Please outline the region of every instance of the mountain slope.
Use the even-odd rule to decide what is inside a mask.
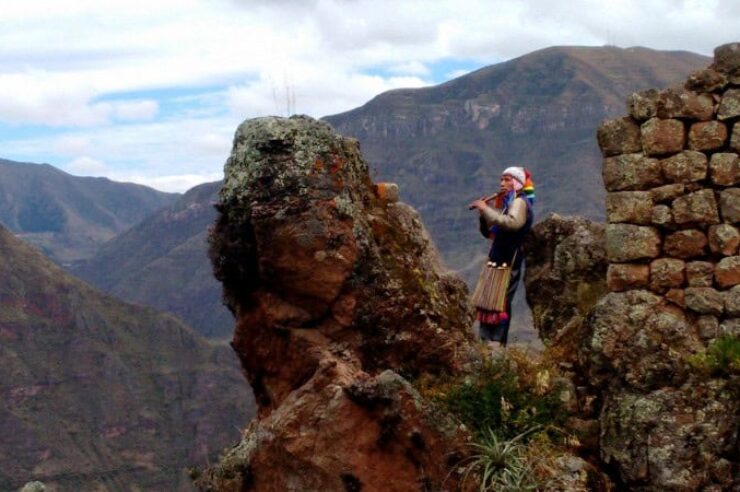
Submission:
[[[369,163],[376,168],[379,178],[399,183],[402,199],[417,208],[449,265],[463,274],[470,283],[477,276],[478,260],[486,251],[486,244],[478,235],[476,218],[465,206],[474,199],[497,190],[500,171],[511,165],[524,165],[533,171],[538,201],[535,210],[539,217],[550,211],[602,219],[604,194],[600,173],[601,157],[596,144],[595,132],[600,120],[623,114],[626,95],[634,91],[679,83],[690,72],[708,65],[710,58],[686,52],[664,52],[641,48],[622,49],[614,47],[553,47],[485,68],[437,86],[420,89],[396,90],[381,94],[360,108],[324,118],[342,134],[358,138]]]
[[[488,246],[478,233],[476,216],[466,208],[469,201],[498,188],[498,174],[505,166],[523,163],[533,170],[537,188],[536,214],[541,217],[549,211],[599,218],[603,216],[603,187],[601,183],[601,159],[594,134],[601,119],[623,114],[625,96],[635,90],[672,84],[684,79],[687,73],[708,64],[709,59],[692,53],[606,47],[602,48],[551,48],[482,69],[446,83],[428,88],[390,91],[349,112],[325,118],[342,134],[360,138],[363,155],[382,178],[400,184],[401,198],[421,212],[425,224],[450,267],[459,271],[470,284],[477,276],[480,261]],[[161,212],[103,247],[96,257],[74,269],[75,273],[122,298],[176,312],[202,333],[218,337],[232,333],[231,315],[220,305],[220,288],[211,277],[205,258],[205,233],[215,214],[209,202],[216,200],[218,183],[209,188],[190,192],[170,210]],[[520,294],[514,324],[519,324],[527,310]]]
[[[90,256],[101,243],[122,232],[154,211],[175,201],[179,195],[161,192],[141,185],[114,182],[105,178],[76,177],[48,165],[21,163],[0,159],[0,223],[29,242],[40,248],[50,257],[61,264]]]
[[[101,293],[69,275],[0,226],[0,414],[0,490],[15,490],[33,478],[64,490],[191,490],[190,482],[182,471],[187,465],[204,464],[237,436],[239,430],[254,414],[253,400],[230,347],[206,343],[173,316],[122,303]]]
[[[233,315],[221,304],[221,288],[213,276],[211,266],[206,253],[208,228],[215,220],[216,212],[212,204],[217,202],[221,181],[200,185],[190,190],[174,204],[157,212],[136,226],[103,245],[95,256],[74,266],[71,271],[82,278],[126,301],[148,305],[177,314],[203,335],[216,338],[230,337],[234,326]]]

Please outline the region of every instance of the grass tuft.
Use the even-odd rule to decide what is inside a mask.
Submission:
[[[713,341],[705,351],[695,354],[689,358],[689,363],[697,370],[713,377],[728,377],[732,375],[740,374],[740,336],[725,335]]]

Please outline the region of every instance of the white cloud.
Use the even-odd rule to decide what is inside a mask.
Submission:
[[[53,140],[52,145],[52,149],[55,153],[66,156],[87,154],[90,144],[90,140],[88,137],[80,135],[63,135]]]
[[[227,96],[228,106],[234,114],[244,118],[269,114],[286,116],[297,113],[310,115],[317,118],[323,116],[347,110],[360,105],[381,92],[402,87],[423,87],[430,83],[417,77],[403,76],[388,77],[343,71],[341,66],[326,63],[319,66],[294,66],[289,73],[283,76],[267,77],[241,85],[232,86],[228,89]],[[326,72],[331,74],[330,80],[327,80]]]
[[[195,137],[192,142],[194,148],[210,154],[225,155],[225,152],[229,150],[232,143],[232,139],[229,135],[219,134],[212,132],[211,132]]]
[[[392,65],[387,68],[388,72],[396,74],[408,75],[417,76],[422,76],[431,75],[431,70],[423,63],[416,60],[408,62]]]
[[[471,71],[463,69],[458,69],[448,72],[446,75],[447,79],[452,79],[460,77],[469,73]]]
[[[154,119],[160,109],[157,101],[147,100],[142,101],[133,101],[119,102],[114,104],[114,111],[116,119],[127,121],[145,121]]]
[[[88,156],[82,156],[74,159],[67,164],[64,169],[71,174],[82,176],[103,176],[109,174],[110,171],[105,164]]]
[[[229,154],[234,131],[242,119],[232,116],[193,119],[175,118],[158,122],[147,122],[80,129],[57,135],[11,140],[3,143],[3,150],[16,158],[32,162],[44,161],[61,168],[73,174],[104,176],[114,180],[140,183],[166,191],[184,192],[194,184],[221,179],[224,164]],[[35,158],[40,149],[53,149],[60,154],[62,149],[70,158]],[[84,150],[83,154],[74,153],[76,149]]]
[[[111,175],[111,179],[121,182],[128,182],[140,184],[154,188],[166,192],[177,192],[182,193],[195,186],[207,182],[213,182],[223,179],[223,172],[219,173],[189,174],[157,176],[156,177],[131,174],[119,173]]]
[[[714,46],[735,40],[740,29],[740,2],[716,0],[643,0],[554,2],[542,0],[518,1],[463,0],[445,2],[378,0],[280,0],[125,0],[28,1],[4,3],[0,17],[0,121],[8,127],[56,127],[52,135],[35,128],[36,136],[23,138],[0,135],[0,149],[29,160],[48,160],[49,151],[68,167],[94,169],[93,161],[105,166],[109,177],[115,173],[151,182],[159,176],[166,176],[159,186],[182,186],[196,178],[219,174],[237,124],[246,117],[296,112],[319,116],[350,110],[384,91],[400,87],[418,87],[430,84],[430,67],[442,60],[472,60],[480,64],[497,62],[551,45],[641,45],[659,49],[682,49],[710,55]],[[155,92],[177,91],[166,104]],[[454,70],[448,77],[463,75]]]

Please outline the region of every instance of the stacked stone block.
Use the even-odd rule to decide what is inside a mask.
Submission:
[[[609,262],[607,281],[610,290],[616,292],[638,289],[650,290],[685,310],[696,322],[702,337],[713,338],[724,332],[738,334],[740,327],[740,44],[735,43],[717,48],[713,65],[691,75],[683,87],[639,92],[628,97],[628,117],[604,121],[598,131],[598,141],[604,157],[603,178],[607,191],[607,251]]]

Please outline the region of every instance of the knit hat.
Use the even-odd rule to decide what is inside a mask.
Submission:
[[[523,186],[526,182],[526,174],[524,168],[520,167],[513,166],[505,169],[502,173],[502,175],[509,175],[513,178],[517,180]]]
[[[522,190],[525,194],[530,204],[533,204],[535,199],[534,184],[531,177],[531,174],[526,168],[513,166],[504,170],[502,174],[507,174],[511,176],[516,180],[515,187],[516,191]]]

